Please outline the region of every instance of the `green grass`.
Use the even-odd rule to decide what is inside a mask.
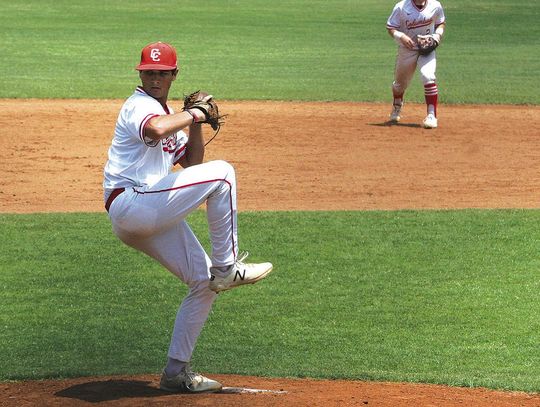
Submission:
[[[540,212],[532,210],[450,211],[241,213],[240,244],[252,252],[254,260],[273,260],[276,271],[263,283],[220,295],[193,356],[195,367],[204,371],[277,376],[413,381],[540,392],[538,245]],[[0,69],[5,73],[0,98],[126,98],[139,81],[134,70],[142,46],[157,39],[173,43],[178,50],[182,74],[171,95],[175,99],[197,88],[207,89],[221,99],[389,101],[396,46],[383,28],[395,0],[308,0],[286,1],[241,0],[181,1],[13,0],[2,5],[0,16]],[[0,251],[0,380],[128,373],[158,372],[163,366],[176,310],[187,289],[151,259],[122,245],[111,232],[105,214],[0,215],[0,232],[4,238]],[[477,0],[472,11],[468,0],[443,1],[449,29],[438,54],[438,75],[442,103],[540,103],[535,85],[540,68],[539,10],[537,0],[521,1],[518,6],[503,0]],[[209,246],[203,212],[192,215],[194,229]],[[421,87],[416,77],[407,94],[407,101],[424,101]]]
[[[0,98],[126,98],[139,81],[134,69],[142,46],[159,39],[173,43],[178,48],[181,67],[180,83],[174,87],[171,97],[179,98],[196,88],[208,89],[220,99],[327,100],[389,101],[396,47],[384,26],[396,0],[303,0],[270,2],[261,0],[213,0],[205,2],[190,0],[133,1],[63,0],[12,0],[2,6],[0,17],[0,69],[8,78],[0,89]],[[442,102],[447,103],[519,103],[539,104],[540,100],[535,85],[540,67],[540,30],[537,23],[540,13],[537,0],[520,1],[519,6],[502,0],[477,0],[472,11],[469,0],[443,1],[449,25],[438,57],[438,75]],[[423,101],[423,90],[416,77],[407,95],[409,101]]]
[[[271,260],[276,270],[261,284],[224,293],[219,297],[198,344],[193,361],[195,368],[216,373],[236,373],[253,375],[431,382],[540,392],[540,328],[537,316],[540,312],[539,251],[540,210],[467,210],[459,211],[288,212],[240,213],[240,246],[251,251],[254,260]],[[186,291],[183,285],[149,258],[121,244],[112,233],[105,214],[68,214],[0,215],[0,232],[4,238],[0,251],[0,286],[3,294],[0,304],[0,380],[124,373],[158,372],[164,363],[176,308]],[[204,245],[208,246],[204,212],[197,212],[189,219]]]

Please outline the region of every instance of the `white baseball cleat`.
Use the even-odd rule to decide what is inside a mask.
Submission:
[[[431,113],[427,115],[423,122],[423,127],[426,129],[430,129],[437,128],[437,119],[434,114],[431,114]]]
[[[177,376],[172,377],[168,377],[164,371],[162,374],[160,384],[160,389],[165,391],[177,393],[181,392],[184,393],[192,393],[215,392],[222,390],[222,384],[192,371],[188,364],[185,369],[180,372]]]
[[[393,107],[392,111],[389,117],[390,117],[390,122],[394,123],[398,123],[401,119],[401,113],[402,105],[398,105],[394,104]]]
[[[232,265],[224,272],[220,271],[214,267],[210,268],[211,277],[209,287],[211,290],[217,293],[224,291],[243,285],[256,283],[267,276],[272,271],[273,267],[271,263],[244,263],[243,261],[249,254],[245,253]]]

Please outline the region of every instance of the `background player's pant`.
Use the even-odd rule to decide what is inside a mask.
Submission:
[[[419,55],[417,51],[410,50],[404,47],[399,47],[396,61],[393,88],[394,94],[403,94],[408,87],[416,69],[418,68],[420,72],[422,82],[424,85],[435,82],[436,78],[436,52],[434,51],[427,55],[423,56]]]
[[[190,361],[196,341],[206,321],[216,294],[208,288],[210,265],[218,266],[232,264],[236,258],[237,244],[236,199],[236,182],[233,166],[223,161],[212,161],[172,173],[151,187],[143,188],[129,188],[115,199],[110,207],[109,214],[115,234],[125,243],[147,254],[155,259],[189,286],[190,291],[179,308],[169,350],[169,357],[183,361]],[[211,260],[184,219],[190,213],[206,201],[207,205],[207,213],[212,245],[212,258]]]

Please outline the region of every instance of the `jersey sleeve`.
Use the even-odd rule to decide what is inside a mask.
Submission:
[[[144,97],[138,97],[132,101],[131,105],[124,113],[124,124],[129,135],[138,139],[150,147],[154,147],[159,144],[159,140],[155,141],[144,136],[144,129],[151,118],[164,114],[163,108],[161,106],[158,101]]]
[[[434,23],[436,27],[437,26],[441,24],[445,23],[445,16],[444,11],[442,7],[439,2],[436,15]]]
[[[387,29],[400,29],[401,25],[401,9],[399,3],[395,5],[393,10],[387,21],[386,26]]]

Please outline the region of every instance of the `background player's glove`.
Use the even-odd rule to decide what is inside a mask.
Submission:
[[[440,40],[440,36],[436,35],[418,35],[417,38],[419,53],[422,55],[427,55],[437,48],[439,45]]]
[[[219,131],[221,124],[223,124],[223,119],[224,115],[220,115],[217,103],[214,101],[212,96],[203,91],[195,91],[184,98],[184,105],[183,110],[196,109],[200,110],[204,114],[205,118],[203,121],[199,121],[199,123],[208,123],[216,132]]]

